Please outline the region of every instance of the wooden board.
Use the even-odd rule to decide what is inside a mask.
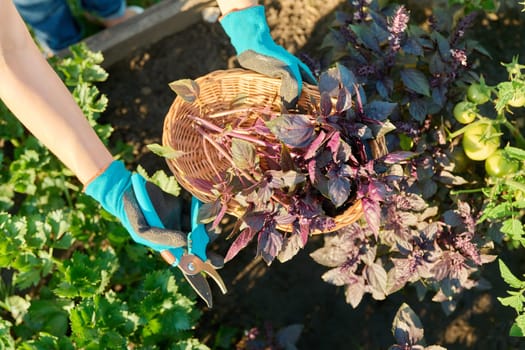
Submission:
[[[92,51],[96,52],[100,51],[104,56],[104,61],[102,66],[106,68],[128,55],[133,51],[141,47],[152,44],[169,35],[176,33],[201,20],[202,16],[201,12],[205,8],[211,6],[216,6],[215,1],[205,0],[164,0],[149,7],[141,14],[113,27],[105,29],[83,40]],[[67,50],[58,54],[62,56],[67,55]]]

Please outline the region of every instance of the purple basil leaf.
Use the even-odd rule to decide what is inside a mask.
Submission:
[[[371,181],[368,185],[368,187],[366,197],[374,201],[379,202],[384,201],[387,194],[387,190],[385,186],[387,186],[385,184],[379,181]]]
[[[323,143],[324,142],[326,137],[326,133],[322,130],[321,130],[313,142],[309,145],[307,150],[303,157],[308,160],[309,159],[315,156],[316,153],[319,148]]]
[[[424,73],[416,69],[412,68],[408,68],[400,71],[401,78],[406,88],[415,92],[421,94],[425,96],[430,96],[430,86],[427,78]]]
[[[270,199],[274,192],[272,187],[268,184],[265,186],[261,186],[256,192],[256,194],[258,198],[257,203],[267,203]]]
[[[298,185],[306,181],[306,176],[302,174],[295,171],[286,171],[288,172],[284,172],[281,176],[282,183],[282,187],[286,187],[290,188],[290,191],[294,191],[292,190]]]
[[[301,247],[305,246],[308,240],[310,232],[311,232],[311,228],[310,223],[311,225],[311,220],[305,219],[301,220],[301,219],[297,222],[299,222],[299,228],[298,233],[300,240]]]
[[[379,202],[374,201],[367,198],[363,198],[362,200],[364,215],[369,228],[376,238],[379,234],[381,214],[381,210]]]
[[[333,158],[334,162],[336,160],[336,156],[340,146],[340,133],[338,132],[334,132],[329,136],[329,140],[327,144],[327,148],[330,149],[333,154],[332,160]]]
[[[275,216],[275,220],[278,225],[289,225],[293,223],[297,219],[297,215],[290,214],[290,213],[285,210],[282,210],[279,214]]]
[[[462,177],[447,171],[443,170],[437,175],[436,181],[438,181],[443,184],[448,185],[460,186],[468,183],[469,182]]]
[[[233,159],[235,166],[239,169],[252,169],[255,167],[257,160],[256,150],[255,146],[251,143],[247,141],[235,138],[233,137],[231,147],[231,155]]]
[[[324,148],[322,152],[318,154],[316,158],[317,166],[317,167],[321,169],[333,163],[333,152],[332,152],[328,149]]]
[[[336,176],[338,177],[329,178],[328,183],[328,189],[331,202],[337,207],[339,207],[344,204],[349,197],[351,192],[351,186],[350,182],[348,178]]]
[[[200,92],[199,86],[194,80],[188,79],[182,79],[169,83],[169,87],[180,97],[185,101],[191,103],[195,101],[198,97]]]
[[[313,184],[317,183],[319,176],[323,176],[322,175],[319,169],[316,165],[316,161],[315,159],[311,159],[307,164],[308,173],[310,182]]]
[[[413,37],[409,36],[402,46],[403,51],[406,53],[410,55],[418,56],[422,56],[424,55],[424,51],[422,46],[419,42],[418,40]]]
[[[397,103],[394,103],[382,101],[375,100],[364,106],[364,111],[367,117],[374,119],[374,120],[383,121],[389,117],[397,106]]]
[[[339,171],[339,176],[346,177],[348,178],[356,176],[356,169],[346,164],[342,164]]]
[[[324,72],[320,75],[319,82],[319,88],[321,95],[326,94],[330,97],[336,97],[338,93],[340,84],[339,81],[339,77],[333,68]]]
[[[259,233],[258,240],[257,251],[257,255],[261,255],[264,261],[269,265],[271,264],[282,248],[283,242],[283,237],[279,232],[274,229],[265,229]]]
[[[441,107],[442,107],[446,104],[447,99],[446,95],[448,91],[447,87],[443,86],[432,87],[432,99],[435,104]]]
[[[328,93],[332,97],[338,97],[340,87],[343,86],[347,88],[353,94],[354,85],[358,82],[356,78],[352,71],[351,71],[340,63],[336,63],[336,66],[329,69],[321,74],[319,81],[319,91]]]
[[[255,235],[256,231],[248,227],[241,232],[230,246],[226,255],[223,262],[227,262],[234,258],[239,252],[241,250],[246,247]]]
[[[377,80],[376,83],[376,89],[378,93],[381,98],[386,99],[389,97],[389,91],[390,91],[385,84],[385,82],[381,80]]]
[[[357,84],[357,80],[353,72],[340,63],[336,63],[335,70],[336,68],[339,78],[339,82],[340,80],[341,84],[352,92],[353,87]]]
[[[322,195],[327,198],[330,198],[329,190],[328,179],[327,177],[320,173],[319,173],[316,179],[316,182],[313,184],[316,189],[319,190]]]
[[[410,115],[416,120],[421,122],[424,121],[427,116],[429,112],[429,107],[427,103],[424,99],[418,98],[416,98],[411,100],[409,105],[408,108]]]
[[[203,203],[199,210],[198,215],[198,222],[205,223],[209,223],[213,221],[214,219],[218,214],[219,213],[222,206],[220,199],[207,203]]]
[[[267,122],[267,126],[276,137],[285,144],[294,147],[306,147],[312,142],[315,137],[314,131],[315,127],[313,123],[309,120],[307,116],[300,114],[295,115],[282,115]]]
[[[288,261],[294,257],[299,251],[302,247],[302,241],[298,234],[293,234],[288,236],[284,239],[282,248],[277,257],[281,263]]]
[[[332,102],[331,97],[327,92],[323,92],[321,93],[321,97],[320,108],[321,116],[325,117],[330,115],[332,110]]]
[[[266,221],[267,215],[265,212],[249,212],[243,216],[242,219],[247,227],[254,229],[256,233],[257,232],[261,230],[263,228]]]
[[[411,308],[405,303],[403,303],[398,310],[392,323],[392,332],[398,344],[420,345],[423,343],[424,333],[423,326],[419,318]]]
[[[357,36],[359,41],[367,47],[373,51],[378,54],[382,54],[379,40],[372,29],[378,25],[367,26],[367,27],[357,24],[349,24],[349,26],[352,30]]]
[[[387,164],[393,164],[404,163],[417,156],[419,154],[418,153],[407,151],[398,151],[387,154],[383,159],[383,161]]]
[[[424,199],[428,199],[435,195],[436,194],[438,190],[438,186],[436,182],[429,179],[425,179],[425,180],[419,182],[418,186]]]
[[[338,286],[350,285],[356,281],[356,277],[354,274],[350,273],[345,269],[340,267],[338,267],[329,270],[322,275],[322,279],[326,282]]]
[[[445,58],[450,57],[450,45],[448,40],[441,34],[437,31],[433,31],[431,34],[431,37],[438,45],[439,52],[441,56]]]
[[[342,265],[348,259],[349,255],[346,249],[336,246],[326,246],[326,243],[325,246],[316,250],[310,254],[311,258],[317,263],[321,265],[333,268]]]
[[[366,290],[364,281],[361,276],[355,276],[356,278],[352,283],[348,284],[345,290],[345,294],[346,302],[350,304],[355,309],[360,303],[364,295]]]
[[[337,100],[335,108],[337,113],[340,113],[349,110],[352,106],[352,95],[346,86],[343,86],[340,90],[338,94]]]
[[[370,265],[366,265],[364,273],[369,286],[371,289],[373,298],[377,300],[384,300],[386,296],[387,284],[387,273],[383,267],[380,264],[374,263]]]
[[[296,166],[290,153],[289,149],[286,145],[282,145],[281,150],[279,163],[281,170],[286,171],[291,170],[295,170]]]

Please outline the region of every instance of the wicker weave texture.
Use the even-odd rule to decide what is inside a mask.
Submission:
[[[240,117],[233,113],[225,113],[219,117],[208,118],[207,116],[219,113],[248,108],[269,108],[277,112],[281,110],[281,103],[279,94],[280,80],[268,77],[254,72],[241,69],[231,69],[215,71],[202,77],[195,79],[200,89],[199,98],[195,101],[190,103],[178,96],[174,100],[165,118],[163,134],[163,144],[181,152],[183,156],[167,160],[168,166],[181,186],[203,202],[211,202],[217,198],[208,189],[200,188],[194,179],[198,179],[213,183],[219,183],[230,165],[229,161],[219,152],[196,130],[192,116],[203,118],[221,128],[232,124],[232,118]],[[317,87],[307,84],[303,84],[303,90],[298,102],[299,107],[307,111],[311,111],[317,107],[320,97]],[[356,201],[346,212],[337,217],[335,230],[352,223],[359,219],[363,212],[361,201]],[[229,213],[239,217],[243,212],[232,202]],[[253,124],[256,119],[255,115],[251,118],[245,114],[243,123]],[[288,231],[286,227],[279,228]]]

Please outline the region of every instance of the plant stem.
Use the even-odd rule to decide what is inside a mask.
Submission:
[[[214,131],[218,133],[223,133],[224,131],[224,129],[217,125],[209,122],[202,118],[190,115],[187,116],[187,117],[195,122],[199,125],[204,127],[210,130]]]
[[[484,190],[481,188],[476,188],[478,189],[474,189],[456,190],[451,190],[450,193],[452,195],[467,194],[472,193],[476,193],[481,192]]]
[[[469,124],[454,132],[449,134],[447,138],[449,141],[464,133],[465,133],[465,131],[472,127],[476,125],[483,124],[490,124],[493,122],[489,120],[488,121],[485,117],[484,119],[480,119]]]
[[[274,146],[273,145],[261,139],[259,139],[249,134],[245,134],[241,133],[238,131],[229,131],[224,133],[224,135],[229,136],[233,138],[236,138],[244,140],[260,146],[268,148],[272,148]]]
[[[525,192],[525,184],[523,184],[514,180],[507,180],[506,183],[508,186],[521,191],[524,192]]]
[[[239,169],[239,168],[235,166],[235,162],[227,152],[227,151],[223,149],[220,145],[201,129],[197,127],[197,130],[205,140],[209,142],[211,145],[215,147],[217,151],[227,159],[235,170],[239,171],[240,173],[254,184],[258,182],[252,177],[252,176],[242,169]]]

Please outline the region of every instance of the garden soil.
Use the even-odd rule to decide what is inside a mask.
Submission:
[[[506,294],[496,264],[489,264],[482,273],[494,287],[488,290],[468,291],[463,297],[456,310],[449,317],[443,313],[440,306],[428,296],[419,301],[411,288],[390,296],[385,301],[375,301],[367,296],[355,310],[345,302],[344,289],[325,283],[321,277],[326,268],[314,262],[308,254],[322,246],[322,236],[315,236],[295,258],[285,263],[275,262],[270,266],[255,258],[255,249],[249,247],[220,271],[230,290],[223,296],[218,289],[214,288],[214,308],[209,309],[199,301],[204,313],[195,334],[212,348],[233,333],[238,338],[243,331],[258,326],[263,333],[266,326],[276,329],[299,323],[304,327],[297,345],[298,349],[386,349],[395,342],[391,332],[391,322],[399,306],[405,301],[417,312],[425,327],[425,336],[428,344],[439,344],[449,349],[525,349],[525,345],[508,338],[507,333],[514,316],[513,311],[500,305],[496,298]],[[98,87],[109,97],[109,106],[101,119],[114,125],[113,144],[120,140],[133,147],[135,157],[133,165],[141,165],[150,173],[159,169],[168,170],[164,160],[148,151],[146,144],[161,143],[164,117],[175,96],[168,86],[169,82],[185,78],[197,78],[213,71],[237,66],[233,49],[219,24],[202,21],[183,31],[172,35],[150,46],[142,48],[108,68],[109,80]],[[314,58],[320,58],[320,45],[334,18],[334,11],[345,5],[346,0],[265,0],[267,15],[274,39],[294,54],[305,53]],[[515,8],[503,17],[482,15],[472,33],[493,55],[493,61],[481,58],[478,63],[489,77],[505,74],[498,62],[509,61],[515,53],[525,57],[520,35],[524,32],[522,15]],[[407,6],[416,15],[424,16],[423,2],[415,1]],[[517,271],[525,271],[523,261],[509,252],[507,261],[512,260]],[[220,238],[213,247],[224,254],[228,243]]]

